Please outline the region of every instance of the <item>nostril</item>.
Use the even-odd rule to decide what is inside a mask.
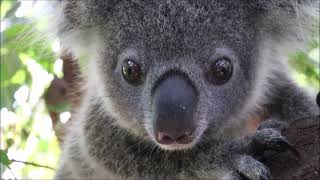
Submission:
[[[172,138],[168,135],[162,132],[158,132],[160,133],[157,133],[157,138],[156,136],[157,141],[161,144],[170,144],[174,142],[174,139]]]
[[[194,138],[194,134],[192,133],[187,132],[179,136],[174,137],[166,133],[162,132],[158,132],[156,136],[156,140],[161,144],[165,144],[166,145],[171,144],[175,142],[181,144],[187,144],[192,142]]]
[[[183,135],[179,136],[176,140],[177,143],[183,144],[187,144],[193,141],[194,138],[192,133],[184,133]]]

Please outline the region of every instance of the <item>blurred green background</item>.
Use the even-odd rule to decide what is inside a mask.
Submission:
[[[60,149],[44,99],[44,94],[54,77],[62,77],[62,60],[55,56],[60,44],[56,41],[39,38],[41,32],[48,22],[44,20],[33,21],[31,17],[36,13],[35,9],[42,6],[43,1],[31,1],[1,0],[1,7],[1,108],[1,177],[4,179],[51,179],[55,172],[50,168],[55,168],[59,159]],[[298,52],[290,56],[290,63],[294,69],[293,76],[296,81],[302,86],[308,87],[316,91],[319,90],[319,34],[317,32],[313,40],[305,52]],[[62,116],[68,116],[68,105],[57,108],[60,114],[60,119],[65,123],[66,119]],[[40,167],[39,165],[49,166],[50,167]],[[22,161],[23,163],[15,161]],[[36,163],[36,165],[29,163]]]

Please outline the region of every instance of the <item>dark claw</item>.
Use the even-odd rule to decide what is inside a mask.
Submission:
[[[259,180],[271,180],[270,176],[271,177],[272,176],[268,175],[259,175]],[[240,177],[241,175],[241,180],[252,180],[248,178],[244,175],[242,174],[241,174]]]
[[[268,120],[267,120],[261,123],[257,129],[258,130],[260,130],[270,128],[278,130],[280,132],[281,132],[288,127],[288,123],[275,120],[270,119]]]
[[[287,150],[291,151],[298,159],[300,159],[300,155],[296,148],[287,141],[277,130],[271,128],[268,128],[257,131],[256,133],[253,137],[250,148],[251,148],[251,152],[255,155],[259,155],[263,154],[265,150],[270,150],[278,152],[283,152]]]
[[[270,178],[266,176],[262,175],[261,174],[259,178],[261,179],[259,180],[270,180]]]
[[[254,158],[250,156],[244,155],[245,156],[240,156],[240,157],[237,162],[236,168],[239,174],[242,179],[251,180],[258,180],[256,179],[263,180],[270,180],[271,178],[271,173],[270,175],[269,169],[260,162],[254,159]]]

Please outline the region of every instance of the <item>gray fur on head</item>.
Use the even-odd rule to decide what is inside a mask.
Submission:
[[[210,168],[217,169],[214,176],[219,177],[227,170],[219,168],[219,162],[215,165],[201,164],[207,146],[213,147],[224,139],[239,135],[244,131],[245,121],[250,115],[262,108],[268,108],[271,114],[286,121],[300,116],[317,113],[311,100],[292,84],[286,73],[283,58],[303,41],[312,24],[315,1],[284,0],[280,1],[248,0],[183,0],[179,1],[169,0],[162,1],[122,0],[90,0],[86,1],[66,0],[57,5],[60,12],[57,30],[63,44],[72,50],[77,57],[86,59],[87,90],[81,110],[77,116],[78,122],[66,145],[62,166],[72,166],[69,174],[76,174],[81,171],[67,161],[86,161],[81,168],[90,169],[87,173],[94,178],[95,171],[112,174],[116,177],[153,177],[158,172],[160,177],[183,173],[181,169],[193,169]],[[196,139],[182,155],[177,152],[166,152],[156,146],[152,124],[152,90],[167,73],[183,74],[197,91],[198,99],[194,117],[197,121]],[[216,86],[209,83],[204,75],[214,60],[227,57],[233,65],[233,75],[225,85]],[[143,75],[143,83],[137,86],[132,86],[125,81],[121,73],[123,62],[129,58],[139,62]],[[278,93],[283,93],[287,99],[281,100],[281,108],[277,111],[288,111],[285,115],[276,111],[273,103],[278,101]],[[152,161],[153,151],[158,154],[156,163]],[[130,150],[133,142],[141,145]],[[153,168],[161,164],[162,171]],[[226,152],[218,147],[215,151]],[[202,177],[198,171],[194,176]],[[231,127],[232,133],[226,133]],[[282,92],[284,87],[289,92]],[[130,168],[136,169],[129,173]],[[195,161],[190,163],[185,161]]]
[[[208,17],[211,13],[204,16],[205,13],[209,11],[218,13],[215,8],[221,6],[221,8],[230,8],[233,12],[238,11],[244,11],[240,14],[230,14],[231,17],[240,18],[246,15],[255,15],[250,17],[254,21],[252,25],[256,25],[256,29],[263,35],[273,39],[281,43],[289,41],[296,44],[296,43],[301,42],[301,37],[305,36],[309,31],[313,21],[318,12],[316,0],[301,1],[297,0],[282,0],[278,1],[250,0],[242,1],[238,0],[232,1],[182,1],[178,2],[170,1],[166,1],[162,3],[155,2],[133,1],[114,1],[110,0],[106,1],[93,0],[88,2],[73,0],[62,1],[60,5],[60,11],[54,15],[60,18],[57,21],[58,27],[56,27],[57,31],[61,37],[70,37],[74,36],[74,41],[79,40],[78,34],[81,30],[85,34],[89,28],[96,29],[98,20],[105,26],[108,26],[116,14],[121,15],[122,12],[125,17],[131,13],[133,13],[138,16],[143,14],[144,17],[149,17],[157,12],[134,11],[134,9],[127,9],[124,11],[120,9],[126,6],[134,6],[143,10],[145,5],[153,6],[157,4],[162,6],[158,6],[158,10],[163,10],[166,8],[166,4],[169,5],[186,6],[183,8],[190,8],[187,14],[198,20],[202,18],[209,21]],[[159,19],[166,19],[163,15],[163,11],[158,13],[162,13],[162,15],[154,18]],[[143,22],[143,26],[148,26],[147,22]],[[215,20],[223,20],[221,17]],[[191,8],[196,9],[194,12]],[[193,25],[197,25],[196,23],[192,23]]]

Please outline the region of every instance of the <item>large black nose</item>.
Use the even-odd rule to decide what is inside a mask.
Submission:
[[[183,75],[174,74],[166,77],[165,79],[161,80],[154,90],[153,95],[153,126],[156,140],[161,144],[170,144],[176,142],[181,144],[185,144],[190,143],[193,139],[193,133],[196,127],[196,123],[194,118],[194,114],[198,99],[196,90],[188,80],[187,77],[181,76]]]

